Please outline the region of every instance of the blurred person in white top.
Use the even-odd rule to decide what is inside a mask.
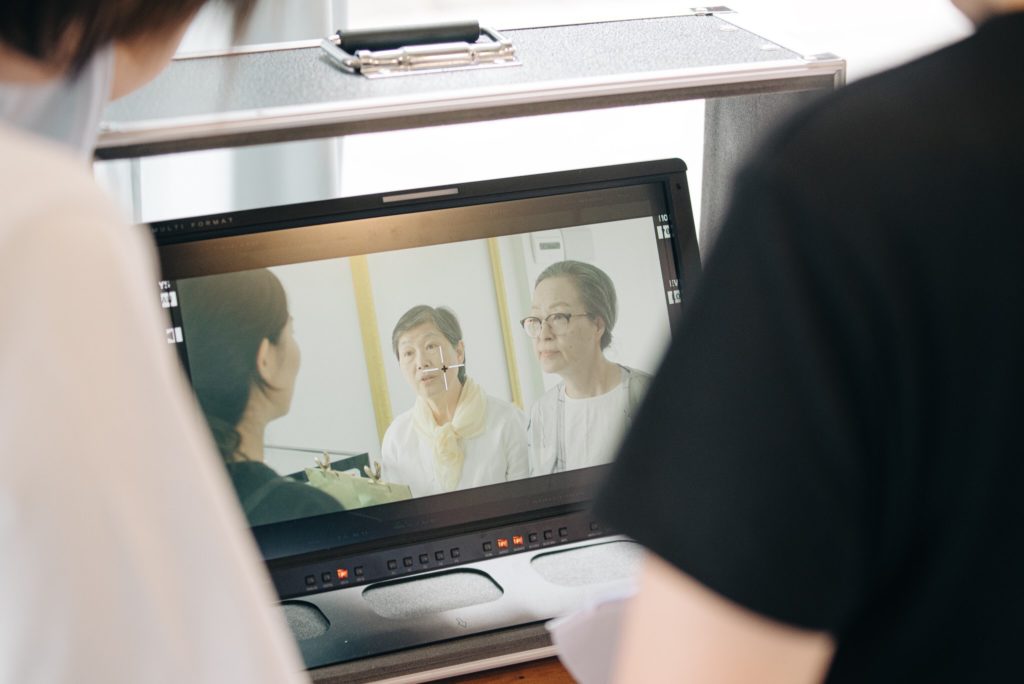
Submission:
[[[164,339],[165,322],[155,296],[158,277],[152,245],[144,229],[131,230],[70,149],[27,131],[33,122],[0,120],[0,437],[0,604],[0,682],[285,682],[305,680],[297,650],[274,603],[275,596],[227,478],[171,348]],[[0,7],[0,80],[6,95],[73,81],[103,52],[115,53],[112,94],[145,84],[168,61],[186,25],[205,0],[148,3],[124,0],[6,0]],[[243,19],[249,1],[233,2]]]

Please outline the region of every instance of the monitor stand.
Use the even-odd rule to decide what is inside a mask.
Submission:
[[[283,608],[309,668],[418,647],[423,645],[547,620],[570,612],[606,595],[620,593],[629,588],[638,569],[641,547],[633,541],[613,537],[503,556],[444,570],[284,601]]]

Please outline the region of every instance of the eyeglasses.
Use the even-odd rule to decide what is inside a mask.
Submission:
[[[533,316],[527,317],[521,320],[521,324],[526,333],[533,338],[538,337],[541,333],[544,324],[546,324],[553,335],[563,335],[567,330],[570,322],[573,317],[592,317],[593,315],[589,313],[578,313],[576,314],[559,312],[550,314],[543,319]]]

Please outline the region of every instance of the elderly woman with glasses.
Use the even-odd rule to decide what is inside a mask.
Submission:
[[[543,372],[558,374],[562,381],[542,395],[532,406],[528,431],[531,475],[541,475],[611,462],[620,440],[649,384],[650,375],[608,360],[603,352],[611,343],[617,308],[615,286],[605,272],[590,264],[569,260],[551,264],[536,280],[530,315],[520,322],[532,341]]]

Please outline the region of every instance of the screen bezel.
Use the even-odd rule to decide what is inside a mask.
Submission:
[[[446,209],[650,185],[662,199],[674,236],[670,241],[684,299],[701,267],[684,162],[671,159],[468,183],[161,221],[150,226],[159,249],[164,280],[264,266],[259,257],[248,259],[223,246],[238,244],[238,237],[255,236],[257,241],[266,239],[268,233],[329,223],[335,224]],[[271,566],[289,567],[332,554],[361,552],[557,514],[586,509],[608,466],[588,468],[320,516],[284,521],[251,528],[264,559]],[[199,263],[210,250],[217,253],[211,260]],[[434,244],[453,241],[447,235]],[[484,237],[476,234],[462,239]]]

